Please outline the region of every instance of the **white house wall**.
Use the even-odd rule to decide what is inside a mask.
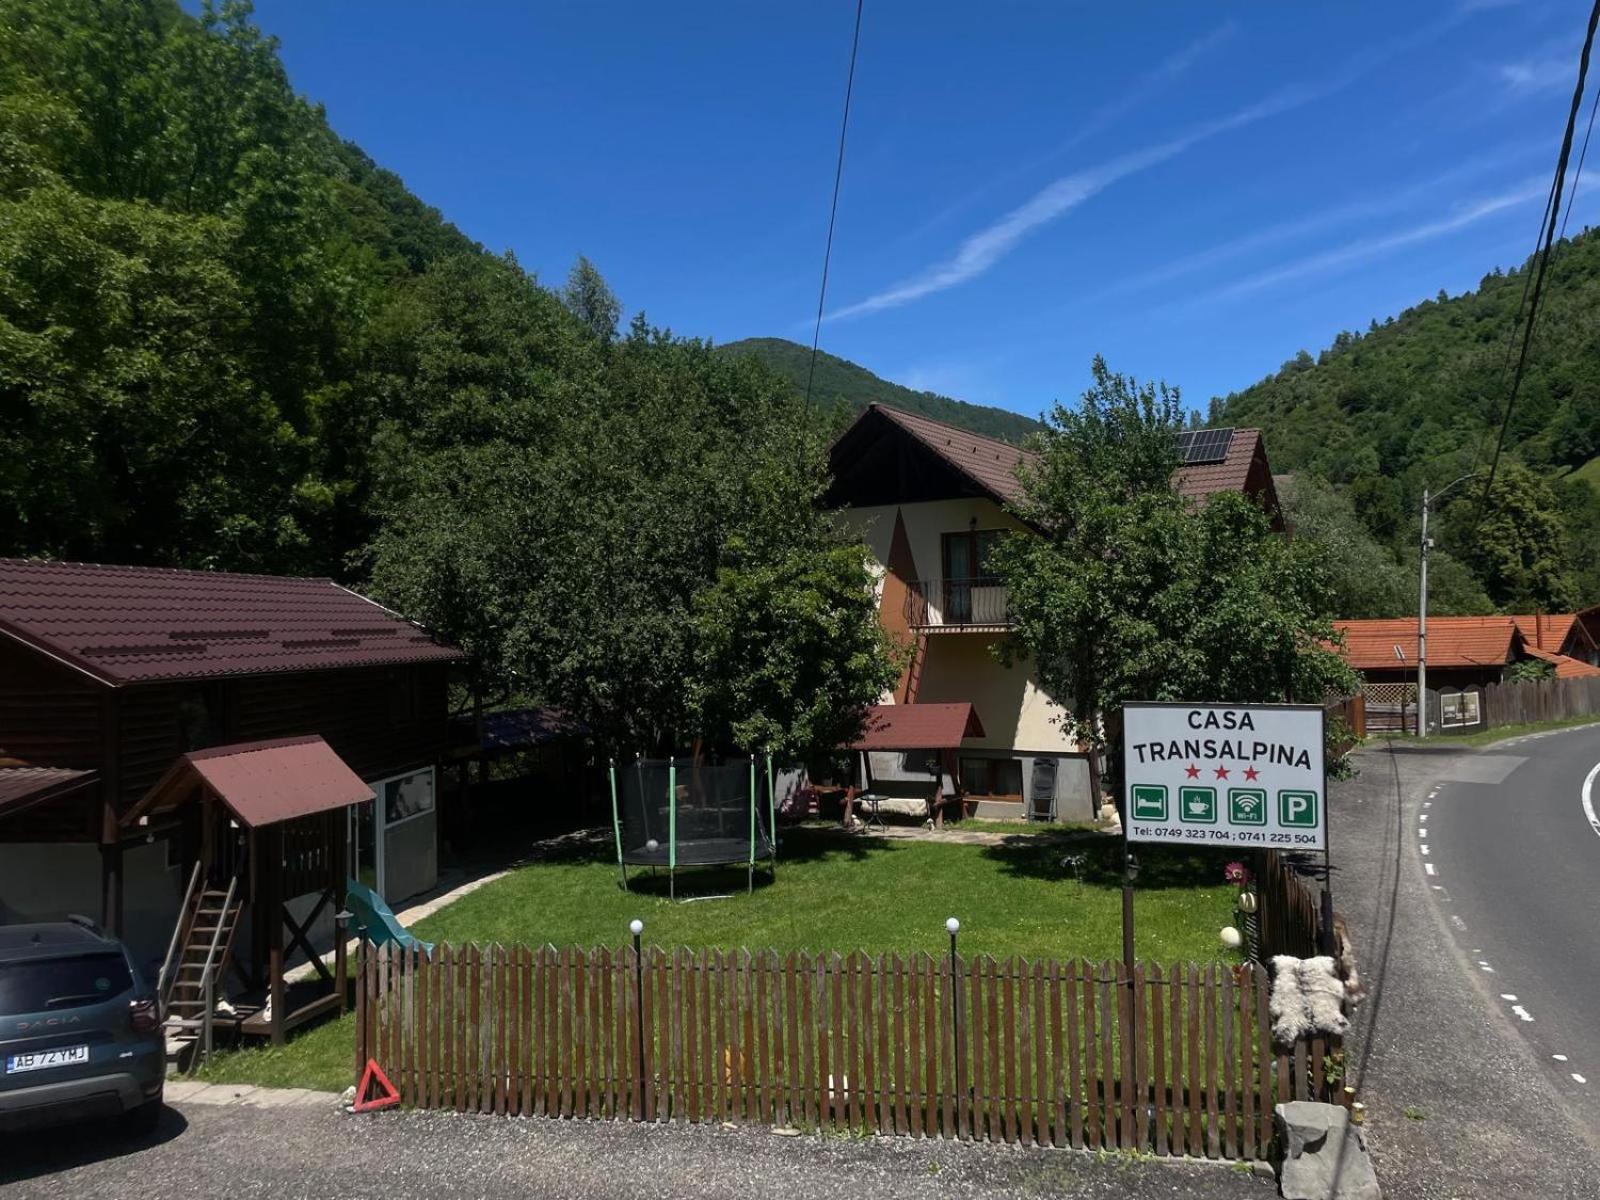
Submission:
[[[897,510],[902,514],[916,569],[914,579],[934,579],[943,576],[941,541],[942,534],[989,529],[1024,530],[1024,526],[993,502],[984,498],[967,498],[900,505],[875,506],[847,509],[841,514],[850,529],[865,540],[876,562],[881,565],[887,563]]]

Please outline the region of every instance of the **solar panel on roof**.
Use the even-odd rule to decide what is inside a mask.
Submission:
[[[1226,460],[1234,433],[1234,428],[1183,431],[1177,435],[1178,449],[1184,466],[1218,463]]]

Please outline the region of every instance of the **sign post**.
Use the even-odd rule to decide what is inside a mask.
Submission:
[[[1148,842],[1206,846],[1321,851],[1328,866],[1325,760],[1325,712],[1321,705],[1131,702],[1124,706],[1125,858],[1132,868],[1131,843]],[[1124,954],[1132,966],[1131,869],[1125,883]],[[1331,877],[1323,890],[1324,938],[1331,938]]]

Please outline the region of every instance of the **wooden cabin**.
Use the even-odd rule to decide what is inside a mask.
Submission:
[[[243,835],[255,873],[239,881],[256,899],[234,965],[261,966],[288,933],[288,950],[307,949],[313,924],[328,941],[347,875],[360,878],[393,902],[429,889],[437,879],[439,768],[450,756],[449,682],[466,656],[412,622],[331,580],[0,559],[0,923],[89,914],[128,942],[143,965],[157,966],[187,915],[181,911],[198,863],[220,879],[229,864],[214,855],[218,828]],[[238,799],[206,787],[198,762],[239,755],[266,741],[316,738],[362,787],[280,829],[228,804]],[[261,970],[240,970],[261,984]]]

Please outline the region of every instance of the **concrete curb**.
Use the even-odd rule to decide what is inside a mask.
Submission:
[[[236,1106],[255,1108],[336,1108],[343,1106],[343,1098],[340,1094],[301,1088],[287,1089],[263,1088],[241,1084],[208,1084],[196,1081],[170,1081],[166,1084],[164,1096],[166,1103],[176,1105]]]

